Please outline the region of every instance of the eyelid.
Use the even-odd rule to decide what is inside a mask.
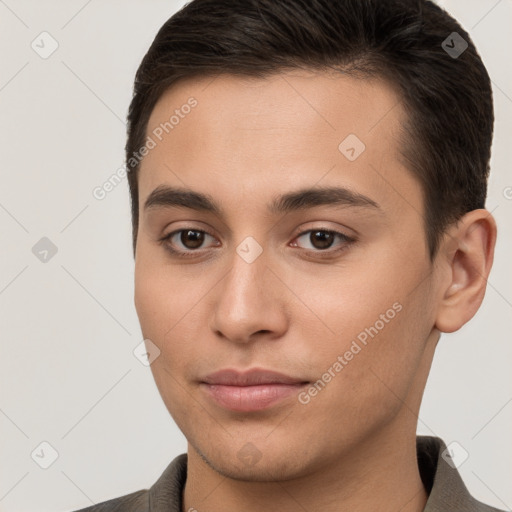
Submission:
[[[316,249],[302,249],[305,251],[316,256],[323,257],[332,256],[344,250],[349,245],[356,241],[356,237],[348,235],[335,229],[320,226],[307,229],[301,231],[294,236],[293,241],[312,232],[318,231],[332,234],[339,237],[343,241],[341,248],[334,249],[330,248],[324,250]],[[208,248],[202,248],[191,250],[173,249],[167,241],[177,234],[186,231],[193,231],[203,233],[208,235],[215,239],[215,235],[208,230],[203,228],[196,228],[192,226],[186,226],[172,231],[158,239],[158,243],[166,246],[165,249],[174,255],[185,258],[192,257],[205,251]]]
[[[177,229],[176,229],[164,235],[157,240],[159,244],[165,244],[169,240],[175,235],[182,232],[189,231],[193,231],[203,233],[208,235],[213,238],[216,238],[214,234],[208,230],[203,228],[196,228],[192,226],[189,226]],[[170,251],[172,252],[181,253],[179,252],[188,253],[197,253],[204,249],[199,249],[195,250],[181,251],[183,250]]]
[[[339,237],[342,241],[342,247],[338,248],[338,249],[330,247],[324,250],[316,249],[303,249],[306,251],[313,254],[318,255],[324,255],[326,256],[335,254],[339,252],[345,248],[350,244],[356,241],[356,238],[348,235],[341,231],[334,229],[321,226],[307,229],[302,231],[295,236],[294,239],[295,240],[305,235],[309,234],[313,232],[322,232],[331,234]]]

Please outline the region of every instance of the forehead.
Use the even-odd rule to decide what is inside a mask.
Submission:
[[[396,195],[410,194],[410,188],[417,185],[410,174],[399,162],[400,132],[404,112],[400,99],[391,85],[381,80],[357,79],[341,73],[325,73],[296,70],[272,75],[264,79],[224,75],[183,80],[165,92],[154,107],[149,120],[146,135],[153,140],[154,146],[144,158],[141,165],[139,190],[142,201],[154,188],[163,183],[186,186],[207,192],[218,191],[239,198],[242,205],[249,197],[256,200],[273,191],[319,185],[342,185],[365,193],[389,187],[385,182],[393,181]]]
[[[252,133],[253,139],[269,139],[279,132],[283,135],[292,131],[296,139],[304,135],[318,139],[338,137],[350,131],[370,143],[398,126],[403,114],[400,98],[388,82],[375,79],[358,79],[342,73],[324,73],[301,70],[296,70],[271,75],[265,78],[244,77],[225,75],[188,79],[179,82],[163,93],[152,111],[147,128],[147,135],[169,122],[173,114],[177,114],[171,122],[172,130],[164,130],[163,137],[177,141],[187,128],[184,119],[193,118],[194,130],[185,134],[189,140],[192,135],[194,143],[215,137],[217,142],[235,138],[239,129],[244,132],[260,130],[261,134]],[[193,99],[198,103],[189,111],[186,106]]]

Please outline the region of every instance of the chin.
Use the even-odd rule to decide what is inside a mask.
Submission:
[[[316,470],[314,462],[309,459],[310,455],[305,449],[299,450],[280,444],[276,446],[268,445],[260,451],[253,443],[247,442],[239,449],[232,446],[228,447],[219,445],[212,450],[211,448],[205,451],[199,450],[194,445],[194,450],[209,467],[224,477],[239,481],[264,482],[286,481],[304,477]],[[319,460],[319,467],[323,462]]]
[[[242,463],[237,459],[233,460],[207,460],[209,466],[224,477],[239,481],[252,482],[275,482],[291,480],[306,476],[307,470],[304,464],[294,467],[292,461],[286,460],[286,454],[283,453],[281,459],[277,460],[263,461],[263,459],[253,466],[249,466]]]

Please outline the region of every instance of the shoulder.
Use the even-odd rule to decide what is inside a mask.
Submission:
[[[84,508],[80,509],[74,512],[149,512],[149,490],[141,490],[132,493]]]
[[[477,500],[470,494],[457,469],[457,465],[452,459],[452,452],[447,447],[443,440],[437,437],[425,436],[417,436],[417,451],[420,474],[429,496],[424,512],[444,512],[448,509],[452,512],[503,512],[502,510],[491,507]]]

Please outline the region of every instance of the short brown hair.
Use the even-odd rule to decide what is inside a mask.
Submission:
[[[145,144],[148,119],[156,103],[163,93],[180,79],[228,74],[263,78],[288,69],[326,70],[333,69],[362,78],[374,76],[389,80],[397,89],[408,114],[401,151],[407,166],[420,181],[424,194],[425,229],[431,260],[436,255],[440,236],[449,225],[471,210],[485,207],[494,119],[491,83],[487,71],[468,34],[448,13],[431,1],[423,0],[193,0],[170,18],[160,29],[136,73],[133,96],[128,113],[126,157],[131,198],[134,255],[137,241],[139,207],[138,198],[138,172],[140,165],[132,156]],[[445,49],[455,47],[455,43],[467,48],[458,56]]]

